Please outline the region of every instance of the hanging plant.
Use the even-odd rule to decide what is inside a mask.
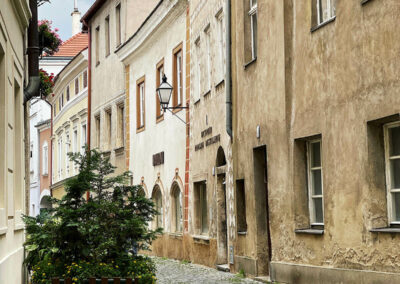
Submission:
[[[47,55],[52,55],[56,52],[58,51],[59,47],[62,43],[62,41],[58,34],[58,30],[56,27],[53,31],[52,26],[51,27],[52,22],[48,20],[40,20],[38,22],[39,40],[39,44],[43,52]]]
[[[40,94],[42,97],[46,97],[53,92],[54,82],[54,73],[52,73],[49,75],[45,70],[41,69],[39,70],[40,80]]]

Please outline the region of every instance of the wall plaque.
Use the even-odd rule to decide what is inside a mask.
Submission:
[[[161,153],[154,154],[153,157],[153,166],[156,166],[164,164],[164,152],[159,152]]]

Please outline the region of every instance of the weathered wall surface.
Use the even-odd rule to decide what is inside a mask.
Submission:
[[[100,145],[96,145],[95,117],[100,116],[101,133],[105,133],[105,109],[111,109],[112,117],[112,133],[117,133],[117,104],[125,103],[125,81],[124,66],[115,53],[117,48],[116,23],[116,14],[115,9],[118,4],[121,4],[121,43],[123,43],[133,35],[158,2],[157,0],[145,1],[116,1],[112,0],[105,3],[96,13],[90,21],[91,33],[92,31],[91,44],[92,50],[91,57],[92,70],[91,97],[91,147],[110,153],[110,162],[117,167],[116,173],[120,173],[126,170],[125,155],[124,149],[117,145],[117,139],[112,139],[111,145],[107,145],[106,139],[106,135],[101,135]],[[107,40],[105,33],[105,19],[109,15],[110,47],[110,55],[105,54]],[[99,27],[99,65],[96,61],[96,28]]]
[[[302,273],[302,268],[290,269],[282,264],[314,265],[318,267],[369,270],[399,273],[398,234],[373,233],[370,229],[388,226],[386,203],[385,172],[381,165],[382,153],[376,148],[382,128],[377,128],[368,122],[399,113],[399,61],[399,35],[393,25],[400,10],[398,1],[370,1],[364,5],[357,1],[337,1],[335,20],[311,32],[311,1],[266,1],[258,1],[258,60],[245,68],[244,51],[243,18],[245,14],[240,1],[235,1],[233,12],[234,47],[233,64],[235,68],[234,82],[235,178],[245,178],[248,230],[246,237],[239,236],[236,245],[236,253],[251,258],[257,258],[258,246],[256,228],[253,220],[256,197],[254,193],[253,148],[266,144],[268,163],[268,192],[272,249],[272,269],[277,272]],[[307,187],[299,181],[300,169],[303,165],[298,152],[297,139],[322,135],[322,150],[324,205],[324,233],[320,235],[299,234],[294,231],[310,224],[302,216],[302,195],[307,194]],[[256,138],[256,125],[260,125],[261,133],[260,139]],[[321,269],[315,276],[326,271]]]
[[[191,63],[190,67],[191,81],[190,126],[190,145],[189,234],[195,238],[189,244],[194,246],[189,248],[192,261],[212,266],[228,263],[228,249],[232,240],[235,223],[233,211],[232,156],[231,143],[225,127],[226,112],[225,93],[225,14],[224,1],[219,0],[207,1],[192,0],[190,4],[190,23]],[[198,238],[200,234],[199,223],[196,209],[195,186],[196,182],[205,182],[207,194],[208,226],[208,233]],[[217,152],[226,159],[218,184],[217,170]],[[198,244],[199,240],[206,238],[206,241]],[[207,32],[209,40],[209,50],[207,46]],[[206,82],[209,75],[209,86]],[[222,27],[218,26],[221,20]],[[207,61],[209,56],[209,69]],[[222,215],[225,220],[221,220]]]

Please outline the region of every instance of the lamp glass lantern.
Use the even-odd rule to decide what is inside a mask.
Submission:
[[[161,106],[164,110],[168,108],[169,103],[171,96],[173,88],[167,81],[167,78],[164,73],[163,79],[162,77],[162,82],[158,88],[157,87],[157,91],[159,98],[159,99]]]

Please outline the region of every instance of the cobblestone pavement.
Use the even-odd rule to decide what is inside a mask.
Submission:
[[[224,272],[221,272],[211,268],[199,265],[188,263],[187,262],[161,258],[154,258],[156,264],[157,272],[156,274],[157,278],[157,283],[163,284],[176,283],[193,283],[197,284],[204,283],[221,283],[225,284],[238,283],[256,283],[260,284],[261,283],[252,280],[243,278],[238,275],[233,274]]]

